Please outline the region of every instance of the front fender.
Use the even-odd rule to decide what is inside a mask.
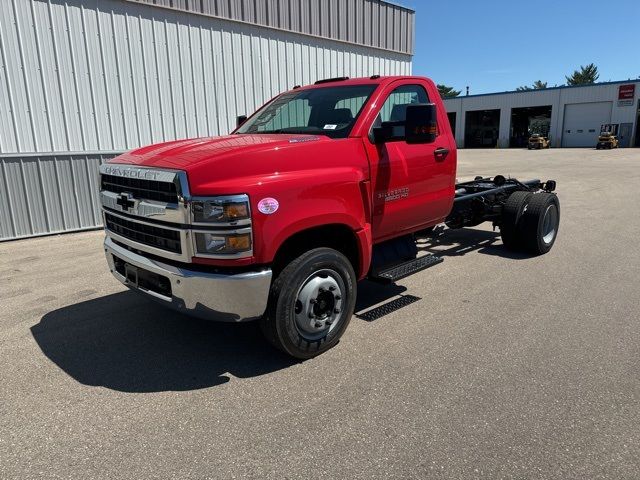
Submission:
[[[365,179],[362,171],[352,168],[344,168],[287,173],[276,179],[272,177],[269,182],[261,182],[250,194],[253,213],[254,243],[254,258],[257,263],[267,264],[272,262],[279,248],[291,236],[304,230],[329,224],[338,224],[346,226],[355,233],[360,242],[362,237],[357,233],[366,229],[368,224],[366,202],[363,196],[361,184]],[[271,214],[261,213],[258,209],[259,200],[267,197],[276,199],[279,204],[277,211]],[[369,246],[359,248],[367,250]],[[368,261],[365,257],[360,261]]]

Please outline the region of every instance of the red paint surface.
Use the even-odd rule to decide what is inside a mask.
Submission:
[[[377,79],[351,79],[340,84],[376,84],[377,88],[363,109],[348,139],[336,139],[315,135],[318,140],[290,143],[291,139],[308,137],[304,135],[232,135],[215,138],[202,138],[170,142],[148,146],[120,155],[111,162],[143,166],[183,170],[187,173],[191,195],[208,196],[245,193],[249,195],[253,214],[254,257],[249,259],[221,261],[207,260],[199,263],[222,265],[268,264],[272,261],[282,243],[292,235],[305,229],[328,224],[343,224],[353,230],[359,245],[361,269],[358,276],[363,277],[368,272],[372,244],[442,222],[450,210],[454,199],[456,164],[456,148],[443,104],[433,82],[423,77],[385,77]],[[419,84],[425,88],[431,101],[437,105],[439,135],[433,144],[409,145],[401,141],[374,146],[368,138],[369,129],[389,93],[401,84]],[[274,214],[266,215],[258,212],[257,203],[266,196],[277,199],[280,208]],[[408,189],[407,196],[391,201],[384,202],[384,196],[391,191]],[[435,158],[435,148],[448,148],[450,153],[444,158]],[[319,85],[301,88],[323,88]]]

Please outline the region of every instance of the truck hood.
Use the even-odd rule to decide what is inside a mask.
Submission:
[[[367,159],[361,139],[355,138],[336,140],[320,135],[309,135],[260,134],[256,135],[230,135],[225,137],[184,140],[148,146],[115,157],[111,162],[138,166],[180,170],[186,171],[191,194],[201,196],[221,194],[249,193],[265,189],[274,183],[311,184],[318,180],[318,175],[331,175],[335,179],[362,179],[369,174]]]
[[[259,135],[236,134],[219,137],[200,138],[174,141],[146,146],[123,154],[113,159],[110,163],[118,163],[141,166],[184,170],[188,172],[204,162],[211,163],[218,163],[233,160],[233,162],[244,162],[251,158],[251,154],[268,151],[275,151],[285,148],[299,146],[309,143],[332,142],[329,138],[324,136],[310,135],[259,134]]]

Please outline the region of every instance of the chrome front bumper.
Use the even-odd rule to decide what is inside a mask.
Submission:
[[[218,274],[201,272],[177,267],[144,257],[118,245],[108,235],[103,243],[110,270],[119,281],[134,290],[143,292],[164,305],[183,313],[207,319],[219,321],[237,322],[260,317],[266,309],[272,274],[271,270],[267,270],[234,274]],[[164,277],[169,281],[171,289],[170,296],[143,287],[130,281],[116,269],[116,261],[114,257],[138,269]]]

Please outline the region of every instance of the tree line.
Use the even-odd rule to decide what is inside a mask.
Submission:
[[[596,83],[599,77],[598,67],[592,63],[585,66],[580,66],[580,69],[576,69],[571,75],[565,77],[569,86],[587,85]],[[438,84],[437,87],[442,98],[453,98],[459,96],[461,92],[453,88],[443,84]],[[538,90],[548,88],[548,82],[536,79],[531,86],[520,86],[516,88],[516,91]]]

